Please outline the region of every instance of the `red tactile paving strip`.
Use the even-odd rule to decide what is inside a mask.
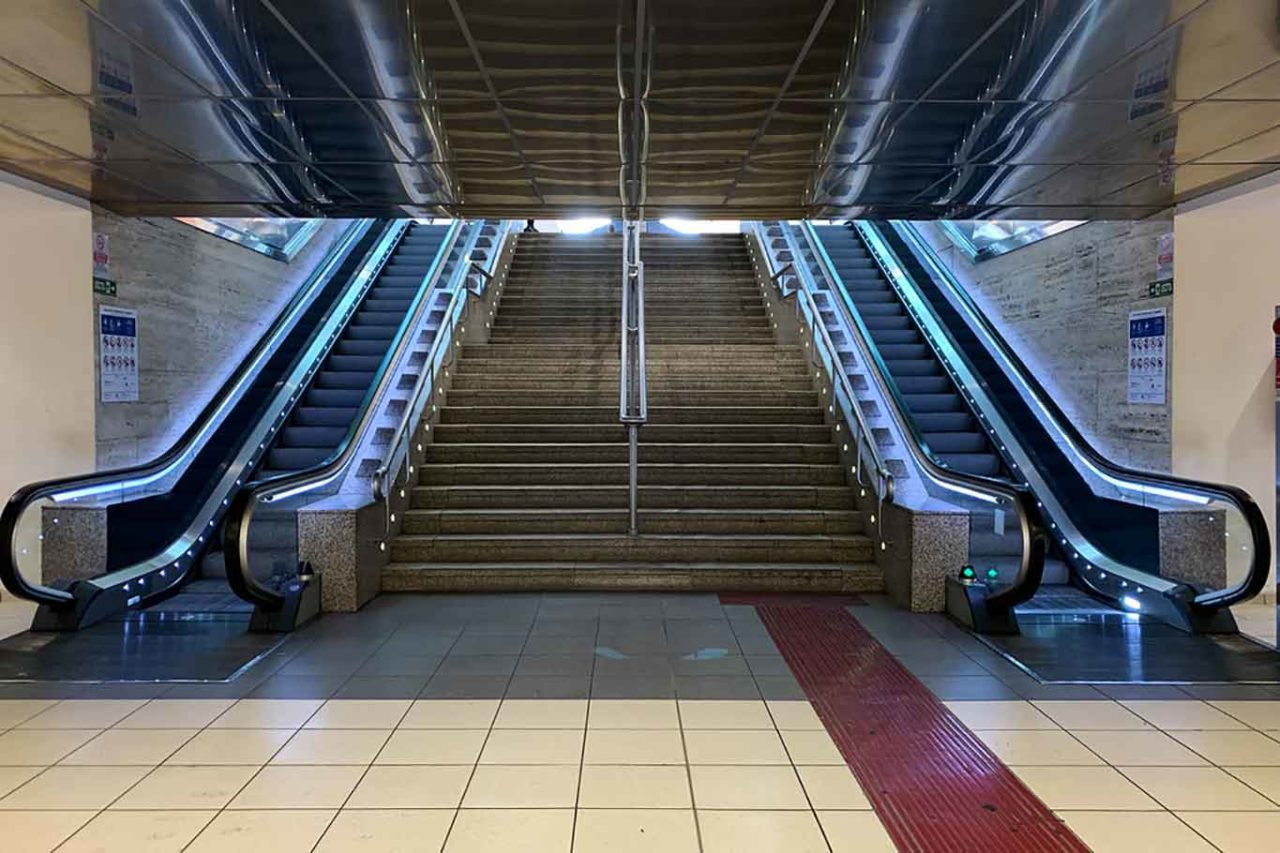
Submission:
[[[900,850],[927,853],[985,851],[1083,851],[1089,850],[1004,764],[847,612],[840,608],[765,603],[756,608],[774,640]]]
[[[858,595],[852,594],[763,593],[720,593],[719,598],[721,605],[778,606],[796,606],[803,605],[817,607],[829,607],[842,608],[848,606],[866,606],[866,601]]]

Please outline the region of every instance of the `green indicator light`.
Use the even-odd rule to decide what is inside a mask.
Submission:
[[[976,571],[972,566],[966,565],[961,570],[961,577],[967,580],[976,579]]]
[[[990,580],[994,580],[998,579],[998,571],[994,568],[989,568],[986,573],[987,579]]]

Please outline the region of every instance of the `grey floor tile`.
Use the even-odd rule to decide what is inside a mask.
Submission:
[[[427,684],[428,675],[412,675],[410,676],[393,676],[353,677],[343,684],[333,697],[339,699],[415,699]]]
[[[501,698],[505,694],[509,678],[505,676],[464,675],[452,676],[442,676],[438,674],[432,677],[420,694],[421,698],[483,699],[492,698]]]
[[[249,698],[298,699],[329,699],[348,679],[344,676],[321,676],[317,675],[303,676],[276,675],[267,679],[247,694]]]
[[[438,667],[435,674],[443,676],[464,675],[494,675],[509,676],[513,673],[520,658],[516,655],[471,655],[454,653],[445,658]]]
[[[742,700],[759,699],[761,694],[754,678],[741,676],[677,676],[675,682],[677,697],[683,699],[708,700]]]
[[[508,698],[525,699],[584,699],[589,697],[591,692],[591,679],[589,675],[573,676],[524,676],[516,675],[511,680],[506,694]]]
[[[1000,680],[991,676],[927,676],[919,679],[928,688],[942,701],[1019,699],[1019,695]]]
[[[630,677],[604,676],[597,674],[591,683],[591,697],[598,699],[663,699],[676,697],[675,684],[673,677],[649,676]]]

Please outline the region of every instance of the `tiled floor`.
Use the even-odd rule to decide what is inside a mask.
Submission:
[[[753,608],[702,595],[386,596],[358,616],[328,616],[232,684],[0,685],[0,846],[6,851],[329,851],[368,850],[521,851],[892,851],[887,833]],[[1039,684],[940,617],[908,615],[874,602],[848,610],[939,698],[1095,851],[1272,851],[1280,834],[1280,690]]]

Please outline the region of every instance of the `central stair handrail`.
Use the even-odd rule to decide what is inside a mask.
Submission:
[[[648,420],[647,381],[645,350],[644,265],[640,255],[640,222],[633,220],[625,223],[623,239],[621,306],[620,381],[619,419],[628,429],[628,492],[629,534],[638,534],[638,428]]]

